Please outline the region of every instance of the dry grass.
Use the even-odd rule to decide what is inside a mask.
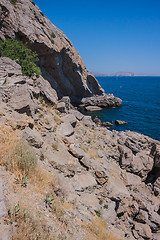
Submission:
[[[35,169],[34,174],[30,177],[29,181],[32,186],[33,190],[37,192],[37,193],[44,194],[54,188],[54,178],[52,174],[43,168],[41,167],[43,166],[37,165],[37,167]]]
[[[59,125],[64,122],[59,118],[59,117],[55,115],[54,118],[54,120],[58,126]]]
[[[32,217],[30,217],[25,220],[25,221],[21,219],[18,219],[16,229],[14,226],[13,231],[13,240],[55,240],[57,239],[54,234],[45,224],[40,221],[40,219],[35,219]]]
[[[7,169],[8,170],[15,173],[18,176],[27,176],[31,175],[35,168],[37,164],[37,159],[35,154],[32,150],[28,143],[17,135],[15,131],[14,131],[10,128],[5,126],[1,126],[0,129],[0,163],[1,165],[5,165]]]
[[[114,233],[109,231],[107,225],[105,221],[98,217],[94,217],[92,223],[89,222],[89,223],[84,222],[82,225],[82,227],[86,229],[88,233],[88,237],[87,240],[119,240],[122,238],[116,238],[118,237],[114,236]]]

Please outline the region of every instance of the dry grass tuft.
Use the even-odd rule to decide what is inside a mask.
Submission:
[[[34,171],[37,164],[37,159],[35,154],[32,150],[29,144],[18,136],[15,131],[14,132],[11,128],[4,126],[0,126],[0,163],[1,165],[5,165],[7,169],[8,170],[12,172],[17,176],[27,176],[31,175],[33,171]]]
[[[34,191],[38,192],[36,193],[44,194],[54,188],[54,178],[52,174],[46,170],[44,169],[39,165],[37,165],[37,167],[35,169],[34,173],[30,178],[29,180],[32,185]]]
[[[109,231],[107,225],[105,221],[98,217],[94,217],[92,222],[90,223],[91,222],[87,223],[85,221],[82,225],[82,227],[86,229],[88,233],[88,237],[87,240],[94,240],[92,239],[101,240],[119,240],[122,238],[116,238],[118,237],[114,236],[114,233]]]
[[[55,115],[54,118],[54,120],[58,126],[59,125],[64,122],[59,118],[59,117]]]
[[[18,219],[17,223],[15,224],[17,225],[16,228],[12,228],[14,229],[13,234],[13,240],[34,240],[38,239],[43,240],[55,240],[57,239],[54,234],[44,223],[42,224],[40,220],[41,219],[35,219],[32,217],[28,217],[24,222],[22,219]]]

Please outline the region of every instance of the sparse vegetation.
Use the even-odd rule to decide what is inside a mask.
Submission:
[[[103,200],[101,198],[99,201],[100,206],[101,205],[103,204]]]
[[[14,5],[15,6],[17,2],[16,0],[10,0],[10,3]]]
[[[3,219],[8,223],[6,224],[10,224],[17,223],[20,219],[24,221],[25,221],[28,216],[29,218],[29,213],[27,213],[27,211],[24,205],[23,208],[21,205],[20,207],[19,201],[12,209],[12,207],[8,210],[8,214],[7,218]]]
[[[103,216],[102,215],[101,211],[99,210],[95,210],[96,215],[99,217]]]
[[[62,122],[63,124],[63,122],[59,117],[55,116],[54,115],[54,120],[59,126]]]
[[[54,32],[52,32],[51,35],[52,38],[56,38],[56,36]]]
[[[33,0],[32,3],[34,6],[36,5]]]
[[[104,206],[105,209],[108,209],[108,205],[106,203]]]
[[[88,236],[86,239],[89,240],[94,240],[92,239],[101,240],[118,240],[122,239],[120,238],[115,237],[113,233],[110,231],[109,231],[106,223],[103,219],[98,217],[94,217],[92,222],[84,222],[82,225],[83,228],[87,230]]]
[[[37,164],[37,159],[35,154],[27,142],[21,139],[17,142],[15,147],[12,152],[11,155],[6,158],[6,166],[9,171],[14,172],[19,172],[24,176],[29,176],[34,171]]]
[[[7,169],[8,170],[15,173],[18,177],[23,177],[30,176],[35,169],[37,165],[37,159],[35,154],[32,150],[30,146],[27,142],[16,135],[16,133],[10,128],[8,128],[4,126],[0,126],[0,163],[1,165],[5,165]]]
[[[40,158],[41,161],[44,161],[45,157],[43,153],[41,153]]]
[[[20,178],[22,177],[16,178],[15,177],[16,184],[19,184],[24,187],[27,187],[28,179],[26,175],[25,177]]]
[[[92,140],[92,139],[89,138],[87,141],[88,144],[90,144]]]
[[[23,75],[33,76],[34,74],[38,77],[41,73],[40,68],[35,64],[39,61],[38,56],[36,52],[32,52],[31,50],[27,48],[27,45],[23,44],[23,43],[16,40],[10,39],[6,39],[4,40],[0,40],[0,57],[7,57],[13,60],[18,60],[18,62],[21,66]]]
[[[58,142],[56,141],[52,144],[52,148],[57,151],[58,149]]]

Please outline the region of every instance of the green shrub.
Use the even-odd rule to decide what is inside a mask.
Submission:
[[[96,215],[99,217],[103,216],[102,215],[101,211],[99,210],[95,210]]]
[[[28,49],[26,45],[21,42],[11,39],[8,39],[4,40],[0,40],[0,57],[8,57],[12,59],[13,60],[18,60],[18,62],[21,66],[23,75],[33,76],[32,75],[36,74],[37,78],[41,73],[39,66],[38,68],[36,64],[39,61],[38,56],[36,52],[33,52],[29,49]]]
[[[11,4],[16,5],[16,2],[18,1],[14,0],[10,0],[10,2]]]
[[[35,4],[32,0],[32,3],[35,7]]]
[[[56,36],[54,32],[52,32],[51,35],[52,38],[55,38]]]

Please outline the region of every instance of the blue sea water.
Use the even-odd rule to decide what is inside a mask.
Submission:
[[[123,107],[103,109],[102,111],[94,112],[94,115],[99,117],[103,122],[107,121],[111,122],[117,120],[123,120],[128,122],[128,124],[119,126],[114,125],[111,129],[120,130],[120,131],[129,130],[138,132],[149,136],[155,139],[160,140],[160,77],[97,77],[97,79],[107,94],[112,93],[117,97],[121,98],[123,101]]]

